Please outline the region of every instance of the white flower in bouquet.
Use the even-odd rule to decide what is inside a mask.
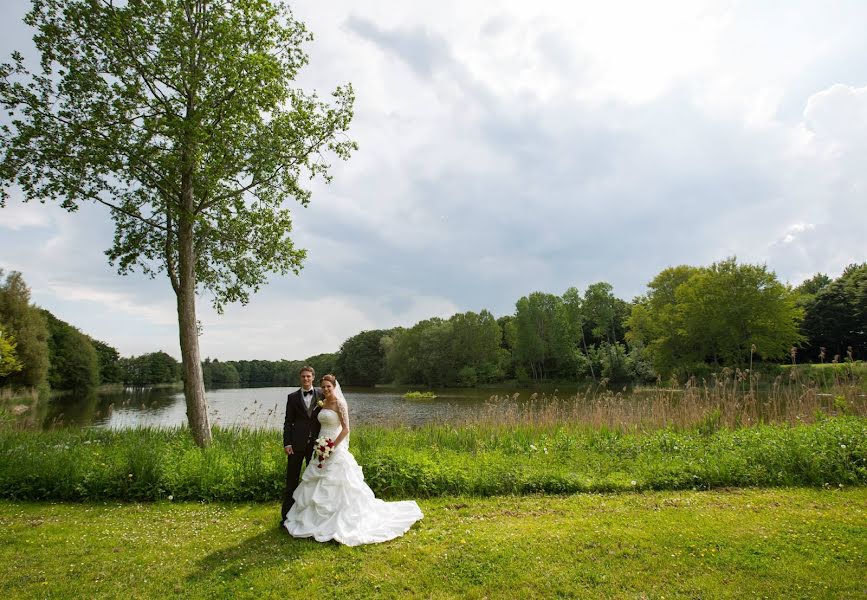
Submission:
[[[323,437],[320,437],[315,440],[314,454],[318,461],[317,468],[322,468],[323,461],[327,459],[333,451],[335,445],[332,439]]]

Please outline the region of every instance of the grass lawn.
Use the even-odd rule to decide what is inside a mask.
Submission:
[[[826,490],[791,488],[474,498],[443,497],[419,502],[426,516],[406,536],[385,544],[352,548],[293,539],[276,528],[277,504],[127,503],[83,504],[0,501],[0,597],[79,598],[354,598],[377,597],[444,598],[744,598],[865,598],[867,588],[867,487]]]

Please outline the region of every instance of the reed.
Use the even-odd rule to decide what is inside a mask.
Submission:
[[[8,386],[0,388],[0,402],[8,402],[16,400],[24,400],[31,401],[39,399],[39,390],[34,387],[25,387],[21,388]]]
[[[674,382],[633,389],[610,390],[605,386],[591,386],[575,394],[561,397],[556,391],[552,394],[532,394],[523,402],[518,393],[510,396],[492,396],[482,410],[459,417],[456,423],[461,426],[484,425],[513,426],[554,426],[566,423],[583,425],[593,428],[637,432],[660,429],[723,428],[735,429],[759,424],[782,423],[792,425],[810,423],[829,415],[846,415],[867,416],[867,379],[856,370],[836,369],[812,369],[808,367],[792,369],[767,381],[761,374],[738,369],[725,369],[707,379],[698,380],[694,377],[679,385]]]

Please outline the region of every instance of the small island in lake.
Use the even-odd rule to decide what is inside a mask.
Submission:
[[[402,397],[406,399],[436,399],[437,397],[434,393],[429,391],[425,392],[412,391],[405,393]]]

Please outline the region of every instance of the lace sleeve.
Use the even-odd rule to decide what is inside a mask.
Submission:
[[[349,435],[350,431],[348,410],[348,406],[339,383],[338,381],[335,388],[335,396],[337,400],[337,410],[342,429],[341,435],[345,435],[343,442],[348,449],[349,443]]]
[[[338,412],[341,423],[341,425],[344,429],[349,430],[349,422],[348,407],[345,399],[341,398],[337,404]]]

